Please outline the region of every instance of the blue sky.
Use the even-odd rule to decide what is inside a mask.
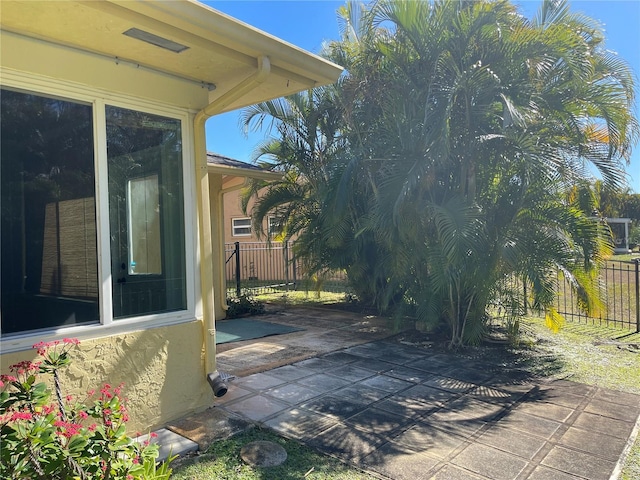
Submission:
[[[325,41],[339,38],[336,10],[345,2],[325,0],[258,0],[209,0],[203,2],[214,8],[266,32],[313,53],[318,53]],[[601,22],[606,32],[606,48],[616,52],[630,64],[638,77],[640,77],[640,0],[573,0],[571,4],[572,10],[581,12]],[[250,161],[253,149],[264,137],[263,133],[245,136],[238,124],[238,112],[232,112],[209,119],[207,123],[207,149],[242,161]],[[630,188],[640,194],[640,143],[635,148],[628,171]],[[531,19],[540,4],[538,0],[522,0],[514,2],[520,5],[523,14]],[[635,116],[640,116],[640,98],[636,102]],[[638,79],[638,97],[640,97],[640,80]]]

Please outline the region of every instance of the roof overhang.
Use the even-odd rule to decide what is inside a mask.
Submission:
[[[270,75],[257,88],[228,104],[220,113],[318,86],[334,83],[342,72],[341,67],[193,0],[153,1],[138,0],[66,1],[43,1],[1,0],[0,24],[3,30],[108,57],[199,83],[210,89],[209,102],[213,101],[255,72],[260,57],[268,57],[271,65]],[[127,33],[132,29],[143,32],[144,41]],[[169,44],[162,46],[148,42],[157,38],[167,40]],[[165,48],[177,45],[178,52]]]
[[[217,165],[213,165],[209,164],[206,171],[210,174],[218,174],[224,177],[239,177],[259,180],[272,181],[276,181],[282,179],[282,173],[264,170],[250,170],[231,166]]]

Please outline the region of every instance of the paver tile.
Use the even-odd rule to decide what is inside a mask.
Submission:
[[[255,395],[222,407],[228,410],[255,421],[261,421],[272,415],[285,409],[291,406],[286,403],[261,395]]]
[[[335,352],[329,353],[319,358],[322,358],[334,362],[340,365],[344,365],[362,360],[363,357],[356,355],[351,354],[343,351],[339,351]]]
[[[603,400],[598,400],[592,399],[584,410],[586,412],[608,417],[627,422],[635,422],[640,412],[640,408],[632,406],[624,405],[613,403]]]
[[[565,422],[574,411],[574,409],[540,401],[529,402],[525,401],[514,408],[516,411],[559,422]]]
[[[451,392],[458,393],[464,393],[476,387],[476,385],[472,383],[460,380],[445,376],[439,376],[439,375],[431,378],[424,382],[423,384]]]
[[[554,468],[558,470],[590,480],[608,480],[614,470],[616,463],[608,461],[593,455],[557,446],[551,450],[541,463],[546,466]]]
[[[447,371],[447,376],[459,380],[475,384],[484,384],[492,378],[495,377],[493,373],[485,371],[481,371],[462,365],[464,366],[455,367]]]
[[[350,382],[357,382],[373,376],[375,372],[355,366],[355,364],[347,364],[349,365],[340,366],[327,370],[325,373],[335,376],[343,380]]]
[[[323,372],[330,369],[335,368],[335,363],[323,358],[319,357],[309,359],[294,363],[293,366],[298,367],[302,367],[313,370],[317,372]]]
[[[228,390],[226,394],[222,397],[216,398],[216,405],[223,405],[227,404],[244,397],[255,394],[253,391],[243,388],[237,385],[234,382],[230,382],[228,386]]]
[[[357,384],[350,385],[336,390],[332,392],[332,395],[346,398],[347,399],[356,399],[363,403],[370,404],[378,401],[390,395],[389,393],[381,390],[357,383]]]
[[[264,394],[292,405],[298,404],[323,394],[316,390],[295,384],[287,384],[264,391]]]
[[[361,384],[391,393],[395,393],[406,389],[414,385],[413,383],[402,380],[384,375],[376,375],[362,381]]]
[[[511,404],[522,398],[525,394],[521,392],[509,392],[509,391],[489,386],[479,385],[467,393],[468,396],[487,402],[502,404],[502,405]]]
[[[289,409],[279,414],[265,423],[266,426],[286,436],[292,437],[302,441],[307,440],[315,436],[321,432],[333,426],[337,425],[337,420],[311,411],[299,408],[293,409]]]
[[[567,430],[558,442],[559,444],[616,462],[620,456],[626,445],[627,439],[613,437],[602,433],[590,431],[572,427]]]
[[[476,443],[468,446],[452,460],[453,464],[487,477],[493,480],[514,480],[528,463],[523,459],[488,446]]]
[[[394,365],[393,368],[385,372],[386,375],[403,380],[415,383],[420,383],[428,380],[436,374],[434,374],[417,369],[402,365]]]
[[[534,469],[534,470],[526,480],[576,480],[576,476],[554,469],[540,465]]]
[[[301,366],[287,365],[280,367],[269,371],[269,375],[288,381],[293,381],[316,373],[315,370],[306,368]]]
[[[517,411],[509,411],[504,417],[500,419],[500,425],[506,428],[513,428],[530,434],[548,439],[556,432],[562,423],[530,415]]]
[[[421,422],[401,433],[393,438],[393,443],[398,443],[414,451],[428,454],[439,458],[444,459],[451,455],[455,450],[461,448],[465,443],[465,439],[459,435],[436,428],[432,424]]]
[[[412,421],[410,418],[373,407],[370,407],[356,414],[345,421],[345,424],[352,425],[361,430],[367,431],[378,434],[390,435],[408,426]]]
[[[445,467],[438,471],[435,475],[430,478],[430,480],[485,480],[488,478],[483,476],[479,476],[468,471],[456,467],[452,465],[446,465]]]
[[[612,390],[603,388],[599,388],[596,392],[593,397],[594,400],[598,400],[622,405],[626,405],[634,407],[640,407],[640,395],[617,391]]]
[[[318,373],[316,374],[296,380],[297,384],[303,385],[321,392],[330,392],[336,389],[350,384],[351,383],[333,376],[322,373]]]
[[[243,388],[252,390],[257,392],[286,383],[286,380],[264,373],[259,373],[240,378],[233,381],[233,384]]]
[[[521,431],[502,427],[498,424],[490,428],[478,438],[479,442],[518,456],[530,461],[545,444],[545,438],[532,436]]]
[[[353,363],[352,365],[361,368],[368,370],[372,373],[385,373],[399,366],[395,364],[374,358],[366,358]]]
[[[386,443],[364,458],[363,462],[365,467],[395,480],[416,480],[427,479],[431,477],[431,470],[440,462],[437,459],[426,455],[409,450],[397,444],[390,443]]]
[[[303,408],[334,417],[341,420],[345,420],[368,407],[367,404],[356,400],[350,400],[334,395],[330,394],[311,400],[302,404]]]
[[[596,432],[605,434],[619,438],[627,439],[631,433],[635,425],[635,422],[627,422],[591,413],[583,412],[578,416],[573,424],[573,426]]]
[[[429,414],[442,407],[438,402],[424,402],[416,398],[401,396],[391,396],[375,404],[376,408],[377,408],[404,416],[408,418],[416,419]]]
[[[578,408],[583,401],[585,397],[581,395],[577,395],[572,393],[566,392],[565,389],[543,386],[538,388],[535,393],[530,394],[528,400],[545,402],[570,408]]]
[[[371,453],[385,441],[381,436],[361,431],[345,425],[339,424],[318,434],[307,442],[312,446],[324,452],[338,457],[349,462],[353,462],[358,463],[365,457]]]
[[[432,357],[428,357],[424,358],[421,358],[410,362],[405,365],[412,368],[413,368],[440,375],[444,375],[450,370],[454,367],[448,363],[440,360],[435,359]]]

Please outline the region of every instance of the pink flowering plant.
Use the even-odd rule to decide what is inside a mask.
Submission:
[[[62,393],[59,371],[71,362],[70,351],[80,343],[76,338],[34,345],[41,360],[21,362],[11,366],[9,374],[0,375],[0,478],[59,479],[101,479],[105,480],[168,479],[171,473],[169,461],[157,465],[158,446],[148,441],[139,444],[126,434],[127,410],[121,396],[122,385],[115,387],[105,383],[98,392],[90,391],[83,400]],[[53,379],[53,393],[47,382],[37,381],[41,375],[51,375]]]

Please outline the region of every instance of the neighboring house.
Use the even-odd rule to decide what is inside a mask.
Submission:
[[[235,177],[234,181],[227,182],[223,192],[224,212],[224,242],[228,244],[236,242],[266,242],[265,234],[269,231],[273,232],[277,225],[277,220],[275,216],[269,216],[263,223],[263,235],[259,237],[252,225],[251,218],[252,201],[250,199],[246,214],[242,208],[242,191],[248,184],[250,178],[275,181],[282,177],[281,173],[266,171],[257,166],[217,154],[209,152],[207,155],[210,168],[215,165],[217,169],[220,166],[233,168],[235,173],[238,168],[246,174],[246,178]]]
[[[225,317],[223,191],[261,172],[207,163],[204,124],[210,116],[338,80],[339,67],[194,1],[4,1],[0,3],[1,152],[1,367],[35,357],[32,344],[68,337],[80,338],[81,346],[64,378],[78,396],[104,382],[115,385],[125,382],[124,395],[128,397],[132,431],[147,431],[186,414],[212,405],[214,398],[207,381],[215,372],[215,320]]]

